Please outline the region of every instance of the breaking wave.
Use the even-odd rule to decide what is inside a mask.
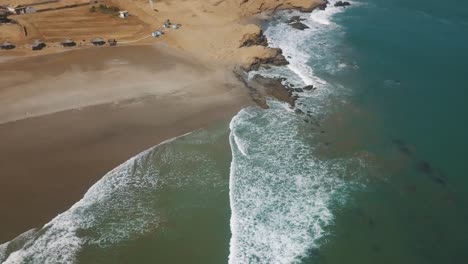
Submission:
[[[76,263],[78,254],[86,246],[109,247],[123,241],[128,240],[156,229],[161,221],[161,216],[158,210],[158,191],[170,184],[179,184],[181,180],[168,178],[162,177],[159,169],[156,165],[155,158],[162,164],[170,162],[163,157],[169,153],[160,147],[176,139],[176,137],[137,155],[111,171],[89,189],[82,199],[73,205],[70,209],[56,217],[39,230],[33,229],[0,246],[0,262],[5,264],[20,263]]]
[[[265,32],[268,38],[270,46],[281,48],[290,63],[287,67],[274,67],[250,73],[252,75],[259,74],[269,77],[284,77],[286,83],[298,87],[313,84],[317,91],[300,93],[297,104],[301,114],[296,113],[285,104],[275,101],[268,101],[270,108],[266,110],[251,108],[244,109],[233,118],[230,125],[230,140],[232,155],[230,178],[231,232],[229,263],[296,263],[310,256],[310,251],[319,247],[320,241],[326,233],[324,228],[333,222],[333,207],[345,202],[350,184],[342,178],[348,171],[347,166],[352,158],[319,159],[316,155],[316,134],[320,132],[304,119],[317,121],[326,114],[328,105],[332,97],[344,98],[347,91],[344,87],[332,81],[321,78],[315,73],[315,69],[334,73],[343,69],[343,62],[335,56],[333,51],[343,33],[341,28],[332,21],[332,16],[345,9],[332,7],[335,1],[331,1],[326,11],[314,11],[310,16],[297,12],[285,12],[280,14]],[[303,31],[292,29],[285,21],[293,15],[301,16],[302,20],[309,28]]]
[[[295,114],[287,111],[277,102],[270,102],[271,109],[261,110],[253,108],[243,109],[230,123],[231,133],[230,138],[233,158],[231,166],[230,185],[231,215],[231,237],[229,263],[293,263],[307,256],[308,250],[317,246],[317,242],[324,234],[323,227],[331,223],[333,217],[329,206],[343,198],[341,191],[345,186],[343,181],[337,176],[342,169],[339,161],[321,161],[315,158],[311,149],[301,136],[301,127],[294,124],[300,121]]]

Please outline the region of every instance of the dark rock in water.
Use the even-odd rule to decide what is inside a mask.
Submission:
[[[329,142],[325,142],[325,146],[330,146],[332,144]]]
[[[337,7],[344,7],[352,5],[348,2],[346,1],[345,1],[339,1],[335,3],[334,6]]]
[[[292,57],[291,56],[287,56],[287,58],[291,59]]]
[[[271,69],[271,66],[267,65],[264,65],[263,68],[269,70],[267,69]]]
[[[399,146],[398,149],[399,151],[408,156],[412,156],[413,154],[411,150],[406,146]]]
[[[241,41],[240,47],[244,47],[259,46],[257,45],[264,46],[268,46],[268,41],[266,37],[263,32],[264,31],[260,31],[257,35],[257,33],[249,34],[244,35],[243,39]]]
[[[396,145],[405,145],[405,142],[403,140],[399,139],[393,139],[392,142]]]
[[[297,92],[301,93],[304,92],[303,89],[299,88],[295,88],[294,91]]]
[[[308,119],[304,119],[303,118],[304,122],[309,123],[309,120]]]
[[[296,109],[295,112],[297,114],[301,114],[301,115],[305,113],[300,109]]]
[[[274,50],[274,55],[270,57],[262,58],[255,58],[255,60],[249,65],[242,67],[242,70],[247,72],[255,70],[257,70],[262,66],[268,65],[281,66],[288,65],[289,63],[286,59],[282,53],[282,51],[279,47],[272,50]],[[278,80],[285,80],[285,78],[282,78]]]
[[[302,88],[307,91],[311,91],[314,87],[313,85],[308,85]]]
[[[299,16],[293,16],[286,22],[289,24],[297,22],[300,22],[305,20],[307,19],[302,18]]]
[[[294,29],[303,30],[310,28],[306,25],[300,22],[293,22],[295,23],[291,23],[290,26],[294,28]]]
[[[326,132],[323,130],[319,132],[322,133],[322,134]]]
[[[290,87],[294,87],[294,84],[289,84]]]
[[[441,172],[439,170],[435,170],[431,165],[431,164],[426,161],[422,161],[416,164],[419,171],[425,174],[433,181],[438,184],[439,184],[444,187],[447,185],[447,179],[445,175]]]
[[[239,80],[249,89],[251,98],[256,104],[262,108],[268,108],[267,102],[267,98],[274,98],[280,101],[288,103],[293,110],[294,108],[296,99],[283,83],[283,80],[279,78],[268,78],[257,74],[253,78],[249,79],[246,73],[240,68],[235,68],[234,73]]]
[[[446,182],[443,178],[439,177],[436,177],[434,180],[435,182],[445,187],[446,186]]]
[[[396,146],[399,151],[404,154],[408,156],[412,156],[413,154],[413,153],[404,141],[399,139],[395,139],[391,141],[396,145]]]
[[[422,172],[429,175],[433,173],[433,169],[431,165],[427,162],[426,161],[422,161],[417,164],[417,168]]]
[[[325,10],[327,7],[329,3],[329,2],[330,1],[326,0],[325,3],[322,4],[318,6],[318,9],[321,10]]]

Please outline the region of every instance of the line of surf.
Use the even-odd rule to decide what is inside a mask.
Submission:
[[[142,233],[158,225],[159,218],[156,212],[149,212],[138,206],[140,196],[144,196],[145,192],[151,192],[159,186],[158,177],[158,169],[151,167],[151,160],[147,160],[146,156],[154,149],[196,132],[194,131],[167,140],[136,155],[109,172],[89,189],[81,200],[75,203],[71,208],[57,216],[39,230],[23,234],[11,241],[0,245],[0,262],[6,264],[12,264],[29,262],[38,263],[75,263],[77,255],[82,247],[86,244],[92,244],[106,247]],[[110,216],[113,221],[107,221]],[[90,233],[83,236],[83,232]],[[140,217],[134,218],[134,214]]]
[[[313,146],[309,146],[301,137],[301,126],[303,120],[278,102],[272,101],[268,110],[249,108],[241,110],[230,122],[230,141],[232,156],[229,193],[231,210],[230,228],[231,232],[229,263],[296,263],[307,257],[311,249],[319,247],[319,241],[325,234],[324,228],[334,220],[331,208],[335,200],[343,200],[344,183],[339,176],[339,172],[344,170],[346,160],[320,161],[313,156]],[[312,58],[310,52],[310,41],[314,35],[337,27],[332,20],[332,16],[344,10],[333,6],[336,1],[331,1],[326,11],[315,11],[308,17],[298,12],[280,15],[277,19],[286,21],[290,15],[300,15],[310,28],[304,31],[295,30],[282,21],[267,28],[266,33],[270,46],[281,48],[290,63],[287,67],[288,71],[282,67],[262,70],[255,72],[268,77],[286,77],[286,81],[295,85],[313,85],[322,88],[309,99],[307,95],[301,94],[300,99],[304,112],[309,111],[315,113],[319,112],[331,85],[315,75],[313,68],[308,65]],[[326,46],[322,50],[314,52],[326,52]]]

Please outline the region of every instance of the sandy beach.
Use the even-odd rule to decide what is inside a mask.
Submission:
[[[2,142],[0,150],[0,210],[3,214],[0,225],[7,228],[0,233],[0,242],[4,242],[29,229],[42,225],[80,199],[89,187],[111,169],[136,154],[167,139],[204,127],[217,121],[231,118],[241,107],[251,104],[246,90],[229,72],[209,67],[166,47],[143,46],[138,48],[126,47],[81,50],[58,55],[50,55],[6,62],[0,65],[0,138]]]
[[[0,210],[4,216],[0,220],[0,226],[7,227],[0,231],[0,244],[31,228],[39,227],[80,199],[89,187],[111,169],[138,153],[167,139],[231,118],[243,107],[253,104],[249,90],[233,73],[233,69],[249,70],[265,63],[283,65],[286,61],[280,50],[268,47],[260,27],[252,22],[254,17],[285,9],[312,10],[323,2],[319,0],[293,0],[289,1],[261,0],[157,1],[150,10],[146,0],[125,1],[119,0],[107,0],[105,4],[129,11],[130,17],[124,20],[112,15],[89,11],[89,6],[10,16],[17,23],[0,25],[0,41],[11,41],[16,45],[16,49],[0,51]],[[146,37],[154,30],[160,29],[166,18],[183,26],[179,29],[167,29],[165,35],[159,39]],[[98,36],[106,39],[115,37],[119,42],[119,47],[91,47],[89,40]],[[80,0],[65,0],[58,3],[40,4],[37,8],[46,8],[84,2]],[[40,38],[48,44],[43,50],[31,51],[30,42]],[[62,48],[60,42],[69,37],[78,42],[75,48]],[[0,4],[28,4],[25,0],[6,1],[1,0]]]

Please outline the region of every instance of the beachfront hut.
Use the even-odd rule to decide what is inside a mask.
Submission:
[[[163,28],[170,28],[172,23],[171,23],[169,19],[166,19],[166,20],[163,26],[165,27]]]
[[[108,39],[109,46],[116,46],[117,44],[117,43],[116,39]]]
[[[36,12],[36,10],[34,7],[30,6],[15,5],[13,6],[8,6],[7,9],[10,12],[14,14],[20,15],[21,14],[28,14]]]
[[[6,7],[6,10],[11,13],[14,14],[16,14],[16,8],[18,7],[17,5],[13,5],[13,6],[10,5]]]
[[[154,31],[153,33],[152,31],[152,36],[155,37],[159,37],[163,35],[165,33],[162,31]]]
[[[45,46],[46,48],[46,44],[43,41],[39,40],[35,40],[32,45],[32,50],[42,50]]]
[[[36,13],[35,12],[37,11],[34,7],[30,6],[28,6],[24,8],[24,14]]]
[[[11,21],[8,18],[8,12],[5,10],[0,9],[0,23],[7,23]]]
[[[67,39],[65,40],[61,43],[63,47],[72,47],[76,46],[76,43],[71,39]]]
[[[129,15],[128,11],[119,11],[119,17],[125,19],[126,17],[127,19]]]
[[[16,46],[10,42],[6,41],[4,42],[0,45],[0,49],[7,50],[14,49]]]
[[[104,39],[98,37],[93,39],[92,38],[91,43],[96,46],[101,46],[105,44],[106,43]]]

